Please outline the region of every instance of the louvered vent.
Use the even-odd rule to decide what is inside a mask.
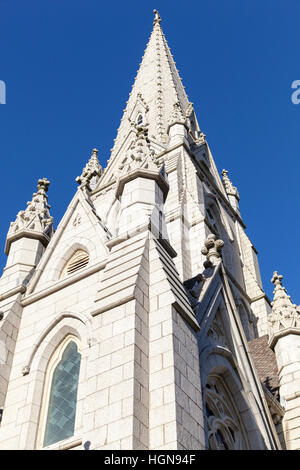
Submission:
[[[82,250],[77,250],[79,251],[76,251],[68,262],[63,270],[61,278],[72,274],[88,265],[89,261],[89,257],[88,253]]]

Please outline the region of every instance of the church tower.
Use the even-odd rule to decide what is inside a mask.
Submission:
[[[8,261],[0,282],[0,333],[2,360],[0,367],[0,403],[3,413],[0,429],[0,449],[7,449],[195,450],[214,449],[281,449],[285,437],[279,430],[285,408],[262,382],[255,356],[261,338],[267,338],[268,351],[276,363],[272,347],[280,349],[283,338],[278,338],[268,345],[269,322],[272,307],[262,287],[255,247],[247,236],[239,205],[239,194],[226,169],[219,175],[205,135],[199,126],[193,104],[189,101],[162,29],[160,14],[155,10],[153,29],[124,112],[107,167],[101,169],[96,148],[77,180],[78,188],[54,234],[46,194],[49,182],[44,179],[39,181],[38,190],[25,212],[20,212],[8,232],[6,250]]]

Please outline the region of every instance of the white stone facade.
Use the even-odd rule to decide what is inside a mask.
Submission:
[[[239,195],[224,169],[222,182],[204,135],[200,130],[192,103],[189,102],[161,28],[161,19],[156,11],[153,30],[124,113],[107,168],[102,171],[95,148],[81,176],[77,178],[79,187],[54,234],[46,196],[49,182],[41,179],[31,207],[17,217],[8,234],[6,250],[8,258],[0,283],[0,407],[3,411],[0,432],[0,449],[42,449],[52,380],[50,369],[56,370],[54,358],[62,356],[65,344],[74,339],[81,357],[73,435],[45,447],[51,449],[154,450],[201,450],[210,448],[281,449],[280,444],[265,395],[248,348],[248,341],[269,332],[268,320],[272,307],[262,288],[255,248],[245,233],[239,207]],[[299,393],[295,387],[292,393],[287,384],[299,382],[299,358],[285,353],[291,343],[299,350],[298,325],[291,334],[277,340],[275,350],[279,363],[281,384],[285,400],[294,402],[287,409],[284,425],[289,421],[287,441],[289,449],[299,447]],[[69,261],[78,250],[82,255],[71,274],[67,269]],[[213,407],[223,400],[221,418]]]

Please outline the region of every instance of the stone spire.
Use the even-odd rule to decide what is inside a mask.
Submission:
[[[85,187],[89,190],[93,189],[97,183],[102,173],[102,168],[99,162],[98,157],[98,149],[94,148],[91,156],[87,164],[84,168],[82,172],[81,176],[77,177],[76,180],[77,182],[82,188]],[[94,180],[92,183],[92,179]]]
[[[279,275],[277,271],[275,271],[271,280],[275,287],[273,291],[274,297],[272,304],[272,312],[269,316],[269,321],[271,333],[275,334],[281,330],[292,328],[300,328],[300,307],[292,303],[291,297],[287,295],[286,289],[282,286],[282,282],[283,276]]]
[[[209,234],[206,239],[204,243],[204,247],[201,249],[201,253],[206,256],[207,259],[204,263],[204,267],[207,268],[212,266],[216,264],[221,258],[221,251],[224,245],[224,241],[220,239],[216,239],[216,236],[213,234]]]
[[[32,200],[27,203],[27,207],[25,211],[21,211],[19,212],[15,221],[11,223],[6,240],[5,253],[8,254],[12,242],[23,237],[40,239],[43,245],[47,245],[53,233],[53,218],[50,216],[47,193],[50,182],[45,178],[38,180],[37,192],[33,194]]]
[[[162,149],[168,141],[168,119],[172,114],[174,110],[174,103],[178,108],[178,112],[184,116],[189,105],[189,101],[168,45],[161,27],[161,19],[158,12],[155,10],[154,24],[152,32],[139,68],[125,108],[107,167],[103,176],[104,185],[111,178],[111,174],[117,171],[116,167],[119,165],[118,153],[122,153],[130,141],[133,130],[132,124],[137,123],[139,119],[139,115],[143,117],[143,125],[148,124],[148,135],[149,139]]]

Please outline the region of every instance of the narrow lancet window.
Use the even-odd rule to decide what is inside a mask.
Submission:
[[[54,370],[52,377],[47,416],[43,444],[44,447],[55,443],[70,437],[74,434],[78,384],[81,356],[78,350],[77,345],[74,341],[70,341],[65,348],[60,360]]]
[[[138,126],[142,125],[143,121],[143,116],[140,114],[139,113],[137,120],[137,125],[140,125]]]

